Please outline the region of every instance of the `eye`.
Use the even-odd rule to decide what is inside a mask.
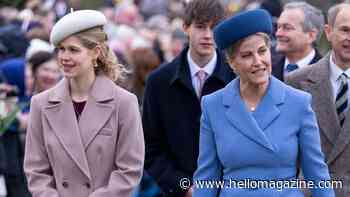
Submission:
[[[69,51],[73,53],[76,53],[80,51],[78,48],[74,47],[69,47]]]
[[[268,51],[267,50],[264,46],[264,48],[260,48],[258,52],[260,53],[258,54],[264,54]]]
[[[340,30],[344,33],[349,33],[350,31],[350,27],[342,27]]]
[[[63,53],[65,50],[65,48],[60,46],[59,47],[55,47],[54,50],[54,54],[57,55],[60,53]]]
[[[243,58],[247,58],[251,56],[251,53],[242,53],[241,56]]]
[[[196,24],[196,26],[195,24],[196,28],[201,29],[205,28],[205,25],[203,24]]]
[[[291,25],[285,24],[280,24],[276,27],[279,29],[281,29],[285,31],[290,31],[294,29]]]

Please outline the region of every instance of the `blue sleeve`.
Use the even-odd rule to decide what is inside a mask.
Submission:
[[[315,114],[311,107],[311,96],[309,96],[307,100],[303,109],[302,116],[302,122],[301,129],[299,137],[300,153],[300,157],[303,174],[306,181],[313,181],[316,187],[320,181],[330,180],[329,172],[328,171],[328,167],[324,160],[324,156],[321,149],[320,136],[316,118]],[[310,190],[312,191],[312,196],[319,197],[334,197],[335,195],[333,189],[329,188],[314,188]]]
[[[199,154],[198,163],[198,167],[194,175],[194,181],[193,188],[194,190],[193,197],[216,197],[220,189],[214,188],[207,188],[205,187],[201,188],[199,182],[208,180],[211,181],[217,180],[221,180],[222,173],[222,166],[218,158],[215,137],[213,129],[211,127],[210,122],[207,111],[208,109],[206,101],[206,97],[203,97],[202,102],[202,111],[200,131]]]

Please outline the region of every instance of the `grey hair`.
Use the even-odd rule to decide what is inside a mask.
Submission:
[[[304,14],[304,20],[302,25],[303,27],[303,31],[305,32],[309,32],[316,28],[317,32],[317,37],[316,41],[318,41],[321,37],[323,32],[323,28],[325,23],[325,18],[321,10],[305,2],[292,2],[285,4],[284,9],[284,10],[291,9],[300,9]]]
[[[340,11],[345,7],[350,5],[350,0],[346,1],[344,1],[344,3],[337,4],[329,8],[328,13],[328,18],[327,16],[328,24],[332,27],[333,27],[337,16]]]

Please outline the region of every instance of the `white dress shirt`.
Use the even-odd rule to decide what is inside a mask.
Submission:
[[[214,54],[210,61],[202,68],[197,65],[193,60],[190,54],[190,50],[188,50],[187,54],[187,58],[191,75],[192,84],[195,90],[196,94],[198,94],[200,86],[199,80],[196,74],[197,74],[198,71],[201,70],[205,71],[207,75],[206,79],[213,73],[216,66],[217,60],[217,55],[215,50],[214,53]]]
[[[337,93],[338,93],[341,84],[340,80],[338,80],[341,74],[344,73],[348,76],[347,80],[349,87],[350,85],[350,79],[349,81],[350,75],[350,68],[349,68],[345,71],[344,71],[339,67],[336,65],[333,59],[333,51],[330,56],[330,80],[333,92],[333,99],[335,103]],[[348,89],[348,100],[350,100],[350,92]]]
[[[311,60],[312,61],[316,54],[316,51],[313,49],[308,55],[296,62],[297,66],[298,64],[298,69],[306,66],[310,64]],[[288,74],[287,67],[288,64],[290,64],[290,62],[286,56],[284,66],[284,75]]]

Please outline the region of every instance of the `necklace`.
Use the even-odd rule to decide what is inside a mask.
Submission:
[[[255,111],[257,106],[248,102],[245,102],[246,106],[249,110],[249,111],[254,112]]]

